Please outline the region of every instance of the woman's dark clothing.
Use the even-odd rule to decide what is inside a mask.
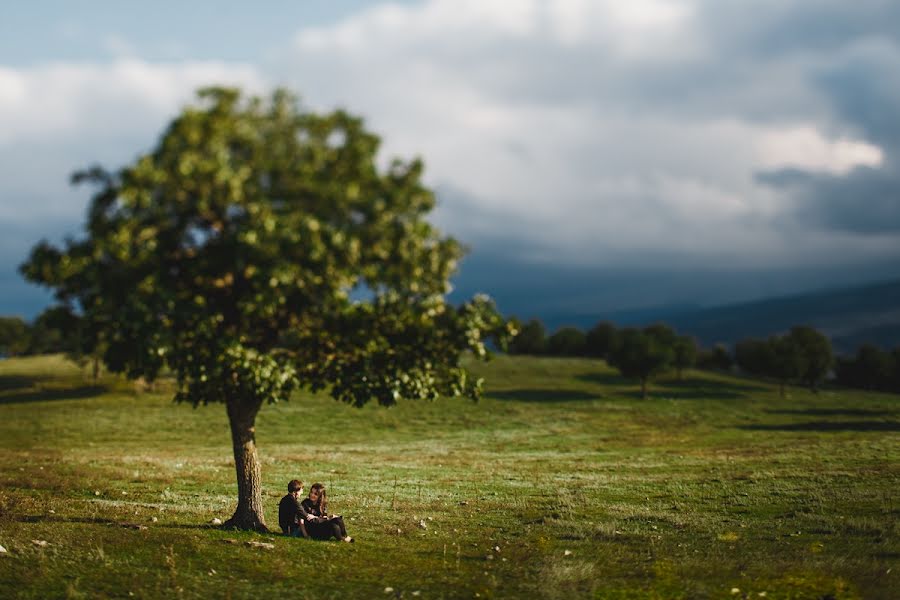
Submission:
[[[331,517],[326,512],[322,511],[308,498],[301,501],[301,510],[305,513],[317,517],[326,517],[328,521],[306,521],[306,528],[309,536],[315,539],[329,539],[333,537],[340,540],[347,537],[346,527],[341,516]]]

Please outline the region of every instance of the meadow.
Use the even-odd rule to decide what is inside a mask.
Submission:
[[[900,396],[835,389],[814,393],[794,387],[781,399],[775,387],[759,381],[697,371],[655,383],[643,401],[636,386],[599,361],[502,356],[470,368],[486,379],[486,397],[478,403],[457,399],[354,409],[320,395],[298,394],[288,402],[264,407],[256,424],[269,526],[277,528],[277,504],[291,478],[327,484],[333,510],[343,514],[357,543],[319,542],[219,529],[210,522],[229,518],[236,502],[232,451],[224,406],[177,406],[165,381],[152,391],[109,375],[96,382],[61,356],[0,360],[0,547],[0,597],[250,598],[287,596],[302,598],[892,598],[900,587]]]

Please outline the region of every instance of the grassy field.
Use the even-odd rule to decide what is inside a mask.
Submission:
[[[270,527],[277,525],[277,503],[291,478],[328,485],[333,510],[344,514],[356,545],[218,530],[209,521],[230,517],[236,488],[224,406],[192,407],[172,404],[167,392],[149,393],[111,376],[95,384],[59,356],[0,361],[0,546],[0,597],[174,597],[419,598],[564,597],[627,598],[896,598],[900,587],[900,397],[829,389],[817,395],[793,388],[783,400],[772,386],[753,381],[692,371],[683,383],[667,379],[651,387],[651,399],[640,400],[636,388],[602,363],[584,360],[506,358],[472,368],[487,378],[488,396],[476,405],[461,399],[356,410],[321,396],[299,395],[287,403],[264,407],[257,428]],[[272,543],[275,549],[251,546],[247,542]]]

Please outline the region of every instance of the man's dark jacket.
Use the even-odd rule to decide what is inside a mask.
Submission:
[[[298,500],[293,494],[289,493],[280,500],[279,507],[279,525],[285,535],[290,535],[299,528],[304,512]]]

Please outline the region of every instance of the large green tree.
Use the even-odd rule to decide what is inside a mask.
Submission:
[[[248,98],[235,89],[214,88],[200,91],[198,101],[172,121],[153,150],[115,173],[96,167],[75,177],[97,184],[83,239],[70,241],[60,249],[41,242],[21,269],[26,278],[52,287],[61,301],[74,305],[104,352],[109,369],[152,382],[166,366],[178,379],[177,400],[198,404],[224,403],[230,423],[238,487],[237,508],[225,526],[265,531],[254,422],[262,405],[284,399],[295,389],[325,390],[336,399],[359,406],[373,400],[388,406],[403,398],[434,399],[441,395],[479,396],[481,384],[459,364],[465,352],[486,358],[485,337],[503,334],[505,324],[488,298],[481,296],[455,307],[444,298],[463,249],[454,239],[443,236],[425,220],[436,200],[421,180],[423,165],[419,160],[391,162],[386,168],[378,158],[379,139],[359,119],[341,110],[321,115],[304,110],[291,94],[279,90],[268,99]]]

